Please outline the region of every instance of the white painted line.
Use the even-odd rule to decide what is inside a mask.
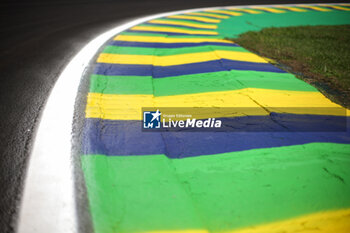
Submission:
[[[27,172],[18,223],[18,232],[23,233],[64,233],[77,232],[78,228],[76,211],[73,169],[73,163],[71,153],[71,136],[73,120],[75,99],[81,79],[88,64],[95,55],[100,47],[113,36],[131,27],[149,20],[170,15],[202,10],[210,10],[227,7],[219,7],[203,8],[164,13],[141,18],[115,28],[106,32],[89,42],[69,63],[59,77],[49,97],[43,112],[34,143]],[[231,6],[231,8],[250,7],[248,6]],[[262,6],[274,6],[272,5],[259,5]]]

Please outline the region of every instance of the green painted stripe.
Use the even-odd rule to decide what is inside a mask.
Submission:
[[[160,37],[175,38],[203,38],[207,39],[208,38],[213,39],[222,38],[222,36],[218,35],[205,36],[199,35],[168,35],[160,33],[145,33],[135,32],[128,31],[120,33],[120,35],[141,36]]]
[[[150,76],[113,76],[95,75],[91,75],[90,84],[90,88],[89,92],[92,93],[116,94],[153,94],[153,90],[152,77]]]
[[[93,222],[96,232],[145,232],[155,230],[207,229],[211,232],[218,232],[277,221],[311,213],[350,207],[350,186],[344,184],[350,182],[350,145],[327,143],[312,143],[303,145],[264,149],[260,149],[214,155],[170,160],[165,155],[143,156],[118,156],[90,155],[81,157],[82,164],[87,188]]]
[[[154,79],[150,76],[114,76],[92,75],[91,77],[90,92],[96,93],[113,94],[153,94],[156,96],[164,96],[208,92],[232,90],[237,90],[245,88],[256,88],[280,90],[311,91],[317,92],[317,89],[306,83],[300,80],[295,78],[292,74],[249,71],[227,71],[180,76],[174,77]]]
[[[216,50],[232,51],[245,52],[250,52],[242,47],[218,46],[212,45],[214,46],[206,45],[204,46],[189,47],[179,48],[154,48],[134,47],[130,47],[110,46],[106,46],[104,50],[103,49],[103,53],[117,54],[138,55],[152,55],[163,56],[183,54],[203,52],[212,52]]]
[[[160,79],[156,79],[153,81],[154,89],[154,96],[160,96],[175,95],[206,92],[237,90],[245,88],[256,88],[280,90],[311,91],[317,91],[317,89],[306,83],[300,80],[295,78],[292,74],[286,73],[259,72],[255,71],[242,71],[230,70],[232,71],[227,71],[211,73],[207,73],[194,75],[187,75]]]

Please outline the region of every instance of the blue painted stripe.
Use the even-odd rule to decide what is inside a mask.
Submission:
[[[290,9],[275,7],[274,8],[274,9],[279,10],[290,12],[296,12]],[[264,10],[257,9],[260,11],[264,11],[265,12]],[[294,6],[293,6],[291,7],[298,8]],[[256,9],[251,9],[254,10]]]
[[[219,14],[225,16],[232,17],[236,17],[230,14],[226,13],[221,12],[223,13],[209,12],[204,12],[206,13]],[[231,10],[223,9],[217,9],[220,10],[230,11]],[[243,12],[238,12],[241,13]],[[238,13],[237,11],[236,13]]]
[[[332,10],[339,11],[345,11],[343,10],[342,10],[330,7],[331,6],[326,6],[322,5],[318,7],[325,8]],[[350,7],[342,6],[341,5],[342,8],[349,9],[350,11]]]
[[[217,38],[217,35],[205,34],[194,34],[186,33],[170,32],[154,31],[150,31],[134,30],[128,30],[124,32],[142,33],[158,34],[165,35],[179,35],[190,36],[188,35],[193,36],[204,36]]]
[[[198,22],[194,20],[187,19],[171,18],[159,18],[159,20],[163,20],[175,22],[182,22],[191,23],[198,24]],[[202,22],[201,20],[200,24],[203,25],[217,26],[217,23],[206,22]]]
[[[236,47],[240,47],[236,44],[215,42],[210,42],[190,43],[158,43],[144,42],[140,42],[120,41],[116,41],[114,40],[110,42],[110,45],[118,46],[131,47],[139,47],[158,48],[174,48],[193,47],[201,46],[214,45],[221,46]]]
[[[169,19],[174,20],[175,20],[175,19],[179,21],[182,20],[180,21],[185,21],[189,23],[193,22],[203,24],[212,25],[216,25],[218,24],[208,22],[204,22],[199,20],[191,19],[183,19],[175,18],[171,18],[165,17],[167,18],[163,18],[169,20]],[[194,17],[198,17],[205,18],[204,16],[192,16]],[[182,15],[185,16],[190,16],[188,15]],[[217,19],[215,20],[219,20],[221,19]],[[161,17],[160,19],[162,19]]]
[[[169,27],[173,27],[187,29],[194,29],[204,31],[217,31],[214,29],[210,29],[194,27],[182,25],[178,25],[166,24],[162,24],[156,23],[148,22],[141,25],[154,26],[158,26]]]
[[[299,6],[296,7],[309,11],[312,11],[321,12],[321,11],[310,8],[303,7]],[[320,7],[321,6],[311,5],[310,6]]]
[[[336,131],[340,129],[338,123],[328,124],[325,128],[325,118],[333,118],[328,116],[302,116],[298,119],[294,117],[287,121],[291,114],[280,114],[273,120],[265,116],[259,116],[241,117],[235,120],[238,128],[241,127],[245,132],[215,132],[146,132],[141,130],[142,121],[115,121],[90,118],[86,119],[84,128],[83,139],[83,154],[99,154],[123,156],[132,155],[141,155],[164,154],[171,158],[181,158],[253,149],[296,145],[315,142],[322,142],[343,143],[350,144],[350,132],[285,132],[292,130],[300,131],[301,130],[330,130],[333,126]],[[344,119],[346,117],[338,117],[338,120]],[[275,123],[277,117],[279,124]],[[278,126],[283,123],[284,127]],[[236,124],[231,122],[231,126]],[[297,123],[293,122],[297,119]]]
[[[225,20],[222,18],[220,18],[212,16],[203,15],[199,15],[188,13],[186,13],[186,15],[199,17],[203,17],[217,20]],[[207,12],[203,11],[205,12],[193,12],[196,13],[213,14],[215,14],[221,16],[228,16],[233,17],[230,15],[225,14],[221,13]]]
[[[205,73],[222,71],[233,70],[243,70],[260,71],[282,73],[286,73],[286,72],[268,63],[257,63],[237,61],[223,59],[212,61],[186,64],[182,65],[166,66],[138,65],[120,64],[116,64],[98,63],[95,69],[94,73],[102,75],[114,75],[147,76],[153,76],[153,78],[159,78],[191,74]]]
[[[252,8],[251,10],[260,11],[264,13],[274,13],[269,11],[268,10],[260,9],[261,8],[257,9]],[[249,14],[251,14],[250,12]],[[246,12],[245,11],[245,13],[246,13]]]

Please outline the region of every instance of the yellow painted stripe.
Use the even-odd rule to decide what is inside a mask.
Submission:
[[[328,7],[339,10],[350,11],[350,9],[348,8],[343,7],[334,5],[327,5],[322,4],[322,5],[319,6],[323,6]]]
[[[183,54],[164,56],[142,55],[109,54],[105,53],[101,53],[96,61],[100,63],[123,64],[136,64],[143,65],[166,66],[179,65],[193,63],[203,62],[221,59],[225,59],[241,61],[263,63],[267,63],[267,61],[259,56],[255,54],[247,52],[227,51],[218,50],[214,52],[206,52]]]
[[[209,231],[207,230],[193,229],[190,229],[186,230],[167,230],[153,231],[149,231],[143,233],[209,233]]]
[[[250,227],[238,230],[229,231],[225,231],[225,233],[281,233],[279,232],[288,233],[350,233],[350,209],[342,209],[344,210],[339,210],[315,213],[282,221]]]
[[[111,94],[89,93],[87,102],[86,113],[86,118],[98,118],[114,120],[141,120],[141,107],[228,107],[245,108],[240,112],[232,113],[232,111],[226,112],[219,112],[214,115],[211,112],[210,115],[203,115],[203,118],[214,117],[227,117],[247,115],[266,115],[270,114],[264,109],[275,112],[286,113],[288,107],[288,113],[301,114],[334,115],[342,115],[345,113],[339,110],[345,109],[332,102],[320,93],[316,92],[286,91],[251,88],[241,89],[241,90],[202,93],[171,96],[164,96],[156,97],[152,95],[121,95]],[[332,112],[329,108],[333,108]]]
[[[241,16],[242,14],[242,13],[230,11],[222,10],[207,10],[206,12],[221,13],[222,13],[234,16]]]
[[[186,13],[186,15],[194,15],[205,16],[217,18],[222,19],[226,19],[230,17],[228,16],[220,15],[208,13],[194,12],[190,13]]]
[[[231,10],[239,11],[252,14],[259,14],[263,12],[253,10],[251,9],[246,9],[232,8],[227,8]]]
[[[258,9],[266,11],[273,13],[285,13],[285,11],[272,8],[266,7],[257,7],[253,6],[250,8]]]
[[[218,35],[218,33],[214,31],[203,31],[197,30],[199,31],[193,31],[184,29],[167,27],[162,27],[144,26],[136,26],[130,29],[133,30],[140,30],[144,31],[163,32],[172,32],[181,33],[185,33],[193,35]]]
[[[296,5],[299,7],[310,9],[316,10],[319,11],[327,12],[328,11],[332,11],[329,9],[323,8],[315,6],[301,5]]]
[[[167,18],[184,19],[195,20],[203,22],[212,23],[218,23],[222,20],[215,19],[211,19],[203,17],[194,16],[184,15],[171,15],[173,16],[168,16]]]
[[[273,6],[275,7],[285,9],[296,12],[307,12],[307,10],[295,7],[283,6],[282,6],[276,5],[278,6]]]
[[[114,38],[114,40],[124,41],[143,42],[173,43],[194,43],[207,42],[211,42],[228,43],[233,44],[233,42],[228,40],[221,39],[203,38],[174,38],[170,37],[150,36],[139,36],[123,35],[119,35]]]
[[[339,210],[320,212],[293,218],[281,221],[258,225],[236,230],[222,231],[222,233],[288,233],[350,233],[350,209],[342,209],[344,210]],[[169,230],[147,231],[141,233],[207,233],[210,231],[203,229],[188,229],[184,230]]]
[[[206,29],[217,29],[217,25],[203,25],[186,22],[174,21],[167,20],[163,20],[159,19],[160,20],[152,20],[148,22],[152,23],[163,24],[176,25],[183,26],[187,26]]]

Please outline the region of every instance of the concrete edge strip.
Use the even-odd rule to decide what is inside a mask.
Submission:
[[[242,5],[240,6],[223,6],[204,8],[200,8],[157,14],[145,17],[139,18],[130,22],[114,28],[100,35],[88,43],[68,64],[60,75],[55,85],[52,90],[42,113],[41,120],[34,141],[26,174],[25,183],[18,219],[17,232],[44,232],[57,233],[78,232],[78,222],[76,207],[73,168],[73,159],[71,155],[71,148],[72,128],[75,102],[78,88],[82,77],[91,60],[103,44],[115,35],[131,27],[150,20],[171,15],[198,11],[228,8],[247,8],[257,6],[272,7],[277,5]],[[299,4],[282,4],[285,6],[294,6]],[[322,4],[306,4],[309,5],[324,5]],[[342,3],[327,3],[333,5]]]

